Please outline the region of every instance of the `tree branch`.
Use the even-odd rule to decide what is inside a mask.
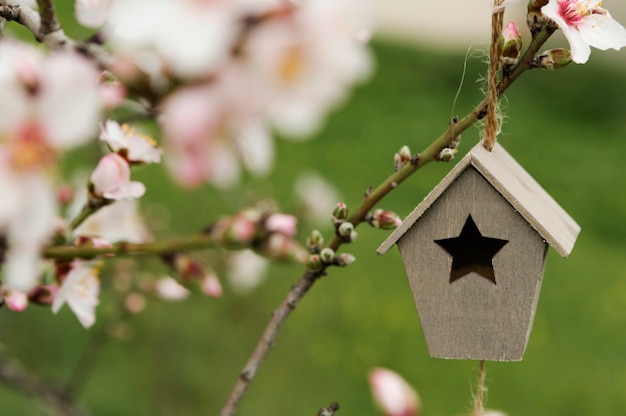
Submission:
[[[0,380],[8,386],[25,395],[38,401],[50,414],[62,416],[79,416],[83,414],[75,405],[70,395],[65,391],[59,388],[49,381],[46,381],[32,374],[27,370],[16,360],[8,357],[4,351],[0,350]]]
[[[76,42],[67,36],[56,18],[51,0],[37,0],[41,10],[41,14],[24,4],[22,0],[0,0],[0,18],[4,18],[8,21],[14,21],[28,28],[33,34],[36,40],[53,49],[70,49],[87,56],[92,59],[103,69],[109,68],[111,61],[111,56],[99,45],[88,42]]]
[[[279,307],[273,312],[270,320],[257,345],[236,382],[234,387],[221,411],[220,416],[230,416],[234,415],[240,402],[274,343],[277,335],[285,320],[318,279],[324,272],[313,273],[307,270],[291,289]],[[392,175],[369,194],[348,220],[355,226],[363,222],[368,212],[383,198],[415,172],[428,163],[437,160],[441,150],[449,146],[452,141],[476,122],[482,119],[486,114],[487,102],[486,98],[469,113],[459,121],[448,128],[429,146],[416,156],[414,160]],[[549,25],[542,28],[540,32],[534,36],[531,44],[517,65],[510,74],[501,79],[498,89],[498,99],[523,72],[533,68],[533,58],[542,46],[556,29]],[[326,246],[336,250],[343,244],[344,240],[336,234]]]

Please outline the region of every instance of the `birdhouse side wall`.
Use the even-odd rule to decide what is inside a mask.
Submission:
[[[398,241],[399,246],[430,355],[439,358],[468,359],[502,361],[517,361],[522,359],[531,329],[540,289],[548,245],[517,211],[470,164],[424,214]],[[434,241],[458,237],[470,214],[482,236],[509,241],[492,258],[495,282],[473,272],[451,283],[450,276],[453,259],[451,255]]]

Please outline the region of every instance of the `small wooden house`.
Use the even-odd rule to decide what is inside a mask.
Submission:
[[[379,247],[378,254],[384,254],[397,242],[402,257],[430,355],[440,358],[504,361],[518,361],[522,359],[534,318],[549,244],[563,257],[569,256],[581,228],[516,161],[498,143],[490,153],[479,143],[448,174]]]

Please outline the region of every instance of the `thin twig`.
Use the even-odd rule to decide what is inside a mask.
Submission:
[[[74,403],[71,396],[64,390],[57,387],[57,383],[44,380],[33,374],[27,370],[16,360],[8,357],[5,352],[0,350],[0,381],[19,392],[37,401],[49,414],[63,416],[79,416],[83,414]]]
[[[221,411],[220,416],[230,416],[234,415],[240,402],[274,343],[277,335],[285,320],[321,275],[306,272],[291,289],[281,304],[274,312],[262,336],[235,384],[224,406]],[[415,163],[409,163],[388,178],[368,195],[348,221],[352,223],[355,227],[363,221],[369,211],[383,198],[415,172],[426,164],[436,160],[441,150],[448,146],[451,141],[476,122],[485,117],[488,100],[486,97],[480,104],[453,126],[447,126],[444,132],[416,158]],[[503,78],[498,85],[498,98],[502,95],[523,72],[533,68],[533,57],[556,29],[548,24],[533,39],[531,44],[511,74]],[[326,246],[336,250],[344,243],[342,238],[336,235]]]
[[[334,402],[327,407],[328,408],[323,408],[318,411],[317,416],[334,416],[335,412],[339,410],[340,407],[338,403]]]
[[[260,339],[255,349],[240,375],[227,401],[219,416],[224,416],[233,415],[251,382],[254,378],[265,358],[274,344],[277,335],[283,323],[299,302],[313,285],[319,276],[307,271],[291,289],[285,299],[277,309],[272,313],[272,317]]]

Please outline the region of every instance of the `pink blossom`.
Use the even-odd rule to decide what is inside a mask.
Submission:
[[[572,60],[577,63],[586,63],[591,53],[591,46],[603,50],[611,49],[619,50],[626,45],[626,29],[612,18],[609,12],[601,6],[602,0],[550,0],[548,4],[542,7],[541,11],[547,17],[553,20],[563,32],[569,42],[572,54]]]
[[[223,96],[220,90],[212,86],[205,87],[181,89],[170,97],[164,104],[160,121],[163,129],[167,147],[167,156],[166,163],[174,175],[183,185],[196,186],[203,182],[211,182],[221,188],[230,188],[239,180],[239,165],[227,136],[224,115],[226,110]]]
[[[112,120],[108,120],[101,128],[100,139],[108,144],[112,151],[117,152],[123,151],[126,159],[132,162],[156,163],[160,162],[162,150],[160,148],[156,148],[154,140],[147,136],[135,133],[133,129],[126,124],[122,125]]]
[[[266,221],[265,225],[266,229],[270,232],[277,232],[285,235],[291,237],[295,235],[297,231],[297,218],[294,216],[285,214],[277,213],[269,216]]]
[[[142,183],[130,181],[130,168],[126,160],[116,153],[112,153],[102,157],[99,162],[96,168],[92,173],[90,179],[93,189],[94,195],[114,200],[140,198],[145,192],[145,187]]]
[[[374,399],[386,416],[417,416],[420,414],[421,406],[420,400],[415,390],[397,373],[384,368],[374,368],[369,375],[369,380],[371,389]]]
[[[66,302],[85,328],[92,326],[95,322],[95,308],[99,302],[100,283],[98,277],[98,270],[93,263],[78,261],[73,261],[71,269],[64,279],[52,305],[52,310],[55,315]]]

